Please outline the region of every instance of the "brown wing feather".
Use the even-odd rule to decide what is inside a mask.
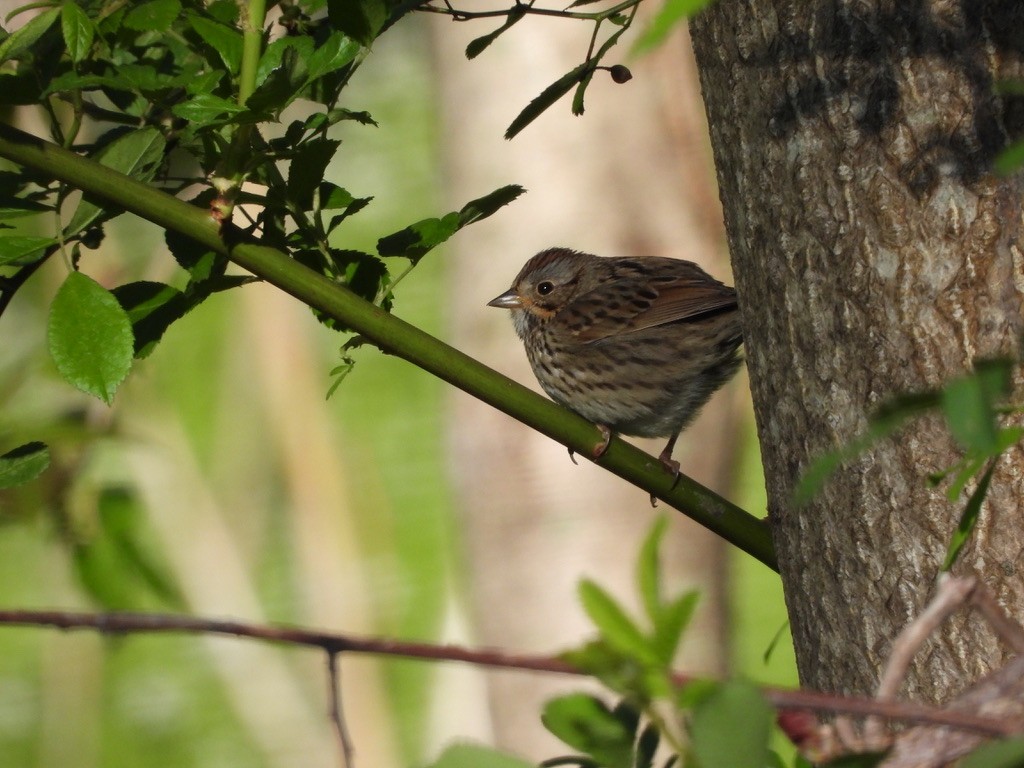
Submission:
[[[559,314],[558,320],[581,342],[588,343],[615,336],[621,336],[668,323],[686,320],[711,312],[737,307],[735,290],[715,281],[694,265],[688,265],[684,275],[666,276],[633,276],[605,283],[575,300]]]

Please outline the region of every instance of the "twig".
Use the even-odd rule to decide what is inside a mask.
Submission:
[[[895,639],[877,689],[876,698],[880,700],[895,699],[914,657],[923,645],[949,616],[964,604],[976,587],[976,580],[972,578],[959,578],[943,574],[938,582],[936,595],[922,613],[903,629]],[[865,737],[868,742],[875,743],[882,739],[886,727],[875,717],[869,717],[865,723]]]
[[[329,691],[329,716],[335,731],[338,740],[342,761],[342,768],[354,768],[354,750],[353,743],[344,718],[341,699],[340,678],[338,652],[327,652],[326,656],[328,669]]]
[[[383,638],[363,638],[295,627],[276,626],[167,614],[135,613],[94,613],[22,610],[0,610],[0,625],[50,627],[68,630],[92,629],[105,634],[123,634],[141,632],[219,634],[322,649],[332,656],[347,652],[435,661],[457,661],[485,667],[577,675],[589,674],[557,657],[515,654],[493,649],[471,649],[459,646],[409,642]],[[766,687],[760,690],[767,701],[780,710],[799,712],[844,713],[862,716],[875,715],[907,723],[939,726],[989,737],[1009,735],[1020,732],[1020,721],[1015,718],[984,717],[970,712],[948,710],[900,701],[880,701],[866,697],[841,696],[817,692]],[[677,672],[672,679],[680,686],[693,681],[692,677]]]

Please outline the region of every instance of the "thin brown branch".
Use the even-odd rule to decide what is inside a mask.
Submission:
[[[578,675],[588,675],[584,671],[556,657],[506,653],[495,649],[471,649],[459,646],[409,642],[383,638],[366,638],[295,627],[277,626],[167,614],[133,613],[91,613],[58,611],[0,610],[0,625],[46,627],[68,630],[91,629],[105,634],[168,633],[218,634],[322,649],[332,657],[345,652],[435,661],[454,661],[495,668]],[[1018,718],[985,717],[962,711],[952,711],[900,701],[881,701],[864,697],[841,696],[810,691],[766,687],[761,689],[767,701],[780,710],[800,712],[843,713],[861,716],[875,715],[902,722],[945,727],[987,736],[1003,736],[1021,732]],[[681,686],[693,681],[692,677],[679,673],[673,679]]]
[[[354,768],[354,746],[344,718],[341,697],[339,663],[338,652],[327,652],[326,656],[328,671],[329,693],[329,716],[338,741],[343,768]]]
[[[936,594],[925,609],[899,633],[894,641],[876,693],[876,698],[880,700],[895,700],[913,659],[924,644],[951,614],[962,607],[976,587],[976,580],[972,578],[960,578],[944,575],[938,582]],[[870,717],[865,724],[865,737],[873,743],[881,739],[886,729],[877,717]]]

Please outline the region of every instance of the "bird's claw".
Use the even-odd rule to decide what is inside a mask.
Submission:
[[[601,425],[596,425],[602,436],[602,440],[593,447],[592,452],[594,459],[598,459],[606,452],[610,442],[612,434],[611,430],[607,426]]]

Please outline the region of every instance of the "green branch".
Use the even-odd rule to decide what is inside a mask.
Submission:
[[[0,156],[82,190],[89,197],[116,205],[158,225],[191,238],[307,304],[338,319],[384,351],[403,358],[587,457],[602,437],[594,425],[365,300],[307,268],[279,250],[246,240],[230,228],[221,229],[209,212],[85,158],[8,126],[0,126]],[[683,475],[676,484],[656,459],[621,440],[614,438],[598,464],[660,499],[777,571],[777,564],[768,528],[763,522]]]

